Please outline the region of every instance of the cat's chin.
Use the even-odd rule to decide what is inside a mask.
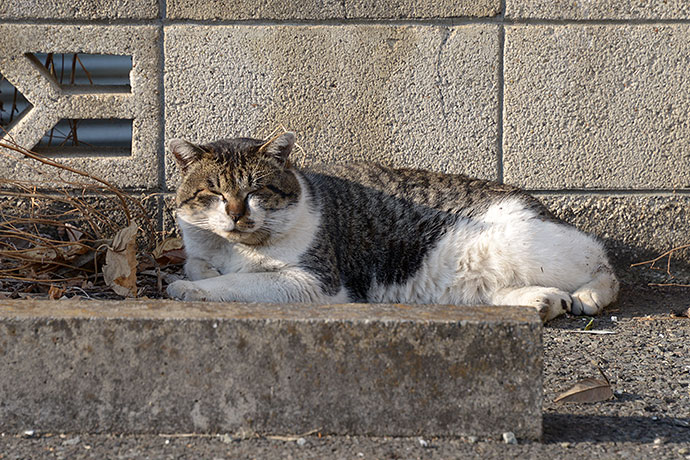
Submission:
[[[224,231],[218,234],[232,243],[240,243],[250,245],[260,245],[266,242],[269,236],[269,232],[253,228],[246,230],[240,230],[236,229],[229,231]]]

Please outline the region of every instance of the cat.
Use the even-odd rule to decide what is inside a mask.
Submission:
[[[412,169],[395,169],[372,163],[320,166],[308,170],[292,167],[289,157],[295,143],[294,133],[285,133],[269,141],[246,138],[225,139],[199,146],[180,139],[171,140],[168,146],[183,177],[176,196],[176,218],[183,237],[187,258],[185,265],[186,280],[175,281],[166,288],[170,298],[190,300],[286,303],[347,303],[352,302],[477,305],[522,305],[534,307],[545,322],[565,313],[595,315],[617,298],[619,283],[599,241],[553,216],[537,199],[512,186],[467,177]]]

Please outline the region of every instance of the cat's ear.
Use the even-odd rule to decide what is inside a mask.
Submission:
[[[189,167],[189,166],[200,158],[204,151],[201,147],[181,139],[172,139],[168,144],[168,150],[172,153],[179,168],[184,173]]]
[[[265,152],[271,155],[280,161],[281,164],[287,168],[289,165],[288,157],[292,150],[295,142],[295,135],[291,132],[287,132],[266,143],[261,149]]]

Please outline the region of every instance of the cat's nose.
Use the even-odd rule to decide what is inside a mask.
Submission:
[[[243,202],[238,200],[228,200],[226,206],[226,212],[231,219],[236,222],[245,215],[246,210]]]

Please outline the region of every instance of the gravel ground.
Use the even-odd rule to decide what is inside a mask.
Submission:
[[[690,459],[690,319],[671,315],[690,307],[690,288],[624,288],[619,305],[608,309],[594,320],[592,330],[613,330],[615,334],[597,335],[571,332],[583,329],[589,319],[573,317],[555,319],[544,330],[545,363],[544,376],[545,399],[543,413],[544,435],[542,442],[523,441],[510,445],[500,440],[342,437],[306,435],[301,439],[233,438],[229,436],[195,436],[173,435],[124,436],[38,433],[32,437],[6,433],[0,436],[0,459],[69,459],[96,458],[119,459],[292,459],[380,459],[517,458],[559,459],[578,458],[671,458]],[[554,404],[553,398],[583,377],[599,377],[595,363],[599,363],[611,382],[617,398],[606,402],[583,404]]]

